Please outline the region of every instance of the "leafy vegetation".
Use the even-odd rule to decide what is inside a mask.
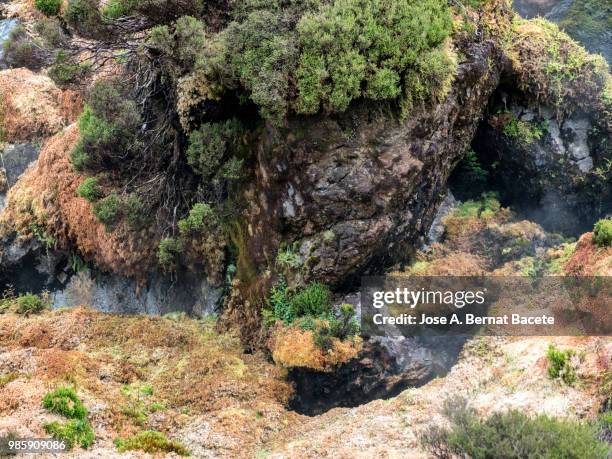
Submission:
[[[73,389],[68,387],[61,387],[44,395],[42,403],[43,407],[52,413],[60,415],[68,418],[68,422],[62,423],[55,421],[43,425],[44,430],[54,438],[65,441],[68,448],[72,448],[76,443],[83,448],[87,448],[93,444],[94,438],[94,433],[87,418],[87,410]]]
[[[548,373],[551,378],[560,379],[566,384],[571,385],[576,382],[576,375],[573,360],[576,356],[575,350],[569,349],[562,351],[557,349],[554,344],[550,344],[546,355],[548,362]]]
[[[16,303],[17,306],[16,311],[18,314],[27,315],[39,313],[44,310],[49,308],[49,302],[37,295],[28,293],[17,296]]]
[[[503,131],[506,136],[515,140],[525,145],[529,145],[535,141],[541,139],[544,133],[543,126],[537,123],[522,121],[513,116],[504,126]]]
[[[110,230],[115,223],[119,220],[121,213],[121,205],[118,195],[113,193],[94,204],[93,210],[94,214],[100,223],[104,224],[107,230]]]
[[[216,216],[211,206],[205,203],[196,203],[190,211],[188,216],[178,222],[179,229],[182,235],[188,235],[191,233],[197,233],[206,230],[208,227],[217,223]]]
[[[463,399],[450,399],[445,402],[445,414],[453,425],[448,429],[434,427],[424,433],[421,437],[422,442],[434,456],[443,458],[467,455],[475,459],[498,458],[516,459],[530,457],[555,458],[607,458],[611,451],[610,446],[597,440],[597,428],[586,423],[557,419],[542,415],[532,418],[516,410],[500,413],[496,413],[485,419],[479,418]]]
[[[55,62],[48,70],[49,77],[53,79],[55,83],[61,86],[67,85],[76,81],[77,81],[86,75],[90,70],[90,66],[86,63],[77,63],[70,59],[64,51],[59,51],[55,58]]]
[[[61,5],[61,0],[35,0],[35,7],[44,14],[48,16],[55,16],[59,13]]]
[[[64,441],[68,449],[70,449],[77,444],[82,448],[87,449],[93,444],[95,437],[94,433],[88,421],[83,419],[72,419],[64,423],[60,423],[56,421],[44,424],[43,428],[47,434],[51,435],[55,439]]]
[[[158,260],[160,265],[167,271],[172,271],[176,269],[178,262],[178,258],[184,249],[183,243],[179,240],[175,238],[168,237],[160,240],[158,251]]]
[[[451,177],[451,187],[455,195],[461,200],[479,198],[486,190],[489,173],[482,165],[473,149],[469,149],[454,171]]]
[[[420,2],[405,0],[394,3],[394,8],[388,8],[385,2],[378,0],[344,0],[323,5],[317,13],[306,13],[297,26],[300,46],[302,50],[296,72],[298,95],[296,106],[299,113],[316,113],[321,107],[330,112],[343,112],[352,100],[363,96],[374,100],[395,99],[402,95],[413,100],[435,95],[436,91],[430,87],[438,83],[444,83],[454,72],[452,59],[447,59],[443,49],[439,48],[450,33],[451,25],[450,12],[446,2],[437,0],[427,0]]]
[[[461,218],[487,218],[493,216],[500,211],[501,207],[497,193],[493,192],[487,192],[482,194],[479,200],[470,200],[463,203],[455,210],[455,216]]]
[[[281,279],[271,290],[268,302],[268,309],[264,311],[264,319],[269,324],[279,321],[287,325],[294,325],[304,330],[311,330],[316,344],[322,349],[331,349],[333,337],[343,340],[356,335],[359,331],[359,325],[355,318],[355,311],[353,306],[349,304],[342,304],[337,316],[334,312],[331,302],[331,293],[324,285],[317,283],[311,283],[293,293],[289,293],[285,280]]]
[[[141,450],[147,453],[155,454],[156,453],[175,453],[181,456],[189,456],[190,454],[187,448],[177,441],[169,440],[163,433],[150,430],[140,432],[133,436],[125,439],[119,439],[115,440],[115,444],[120,452],[124,452],[134,450]]]
[[[89,201],[90,202],[94,202],[102,197],[102,193],[100,189],[98,184],[98,180],[94,177],[87,177],[83,182],[77,189],[77,195]]]
[[[612,246],[612,218],[608,218],[599,220],[594,226],[593,233],[593,242],[597,245],[601,247],[608,247]]]

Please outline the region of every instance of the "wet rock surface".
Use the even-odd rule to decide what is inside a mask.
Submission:
[[[36,145],[30,144],[7,145],[0,153],[0,213],[6,204],[6,192],[16,183],[18,178],[26,169],[31,163],[37,159],[39,153],[39,149]]]
[[[0,69],[6,69],[7,65],[4,59],[4,50],[3,43],[8,39],[11,32],[13,30],[19,25],[19,21],[16,19],[0,19]]]

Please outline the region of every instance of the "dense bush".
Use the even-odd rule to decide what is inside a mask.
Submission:
[[[546,355],[548,362],[548,373],[551,378],[559,378],[565,383],[569,385],[573,384],[576,380],[576,375],[572,360],[577,354],[571,349],[563,351],[559,350],[552,344],[550,344]]]
[[[66,8],[64,12],[64,18],[69,26],[83,36],[96,37],[100,36],[105,30],[104,24],[99,9],[99,4],[98,0],[69,0]]]
[[[594,226],[593,233],[593,242],[597,245],[601,247],[607,247],[612,246],[612,218],[608,218],[599,220]]]
[[[331,295],[329,289],[325,286],[319,283],[313,283],[300,290],[291,297],[290,302],[290,306],[295,317],[308,316],[308,315],[316,317],[329,314],[331,310]]]
[[[186,152],[188,162],[192,168],[206,180],[210,180],[218,174],[224,164],[232,158],[232,156],[239,152],[242,141],[243,128],[240,122],[236,119],[232,119],[224,122],[214,123],[205,123],[199,129],[192,132],[189,138],[189,145]]]
[[[488,182],[489,172],[483,167],[474,151],[471,148],[465,155],[461,162],[458,164],[451,177],[451,188],[456,197],[461,200],[475,199],[479,197],[482,193],[486,191]]]
[[[149,430],[140,432],[133,436],[126,439],[116,439],[115,444],[120,452],[124,452],[134,450],[141,450],[147,453],[155,454],[158,453],[174,453],[184,457],[190,454],[186,447],[176,441],[168,439],[163,433]]]
[[[211,226],[217,224],[216,216],[212,208],[208,204],[202,203],[197,203],[191,209],[188,216],[177,223],[181,234],[186,236],[192,233],[202,232]]]
[[[421,438],[424,445],[437,457],[443,458],[468,456],[474,459],[501,458],[509,459],[536,458],[607,458],[611,451],[608,445],[598,441],[596,428],[585,423],[556,419],[545,416],[531,418],[517,411],[511,411],[503,413],[496,413],[486,419],[479,418],[473,410],[468,408],[464,400],[456,399],[445,402],[445,413],[452,423],[451,429],[442,429],[436,426],[423,434]]]
[[[396,98],[403,93],[412,98],[416,95],[428,90],[427,85],[437,80],[446,81],[449,73],[454,72],[452,61],[443,60],[443,54],[432,50],[443,43],[450,32],[452,22],[447,2],[440,0],[426,0],[418,2],[411,0],[394,1],[394,8],[389,8],[386,2],[379,0],[342,0],[323,5],[318,12],[306,14],[300,21],[297,27],[302,50],[296,75],[298,92],[297,109],[299,113],[316,113],[322,105],[329,112],[340,112],[346,110],[351,100],[364,96],[375,100]],[[406,87],[402,88],[401,81],[405,81]]]
[[[114,166],[119,167],[126,161],[126,153],[135,148],[134,144],[138,129],[141,125],[141,117],[137,104],[130,98],[127,86],[116,78],[97,80],[87,98],[87,103],[78,121],[80,140],[71,155],[72,163],[76,170],[106,168]]]
[[[65,44],[68,39],[61,26],[60,20],[57,18],[43,18],[35,24],[35,30],[43,39],[46,45],[50,47],[59,47]]]
[[[83,182],[77,189],[77,195],[89,201],[90,202],[94,202],[102,197],[102,193],[98,185],[98,180],[94,177],[87,177]]]
[[[54,16],[58,15],[60,10],[61,4],[61,0],[35,0],[35,7],[47,16]]]
[[[120,218],[122,210],[119,198],[114,192],[108,196],[94,204],[93,210],[94,214],[100,223],[104,224],[108,231]]]

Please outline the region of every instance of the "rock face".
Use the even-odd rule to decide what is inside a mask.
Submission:
[[[246,195],[253,204],[247,219],[248,225],[247,245],[256,265],[265,266],[266,260],[274,260],[279,243],[296,243],[307,270],[306,277],[339,286],[349,281],[355,276],[400,257],[402,243],[413,244],[425,237],[439,204],[444,198],[447,178],[469,143],[489,97],[499,81],[501,57],[492,43],[470,44],[464,51],[465,61],[459,65],[457,77],[450,94],[444,102],[435,107],[413,113],[404,121],[399,121],[385,108],[358,106],[345,115],[322,119],[307,118],[293,119],[282,129],[269,129],[258,145],[257,182]]]
[[[6,191],[16,183],[17,179],[38,156],[39,152],[39,148],[32,144],[18,144],[16,145],[8,145],[0,153],[0,186],[0,213],[5,206]]]
[[[11,32],[13,30],[19,25],[19,21],[15,19],[2,19],[0,22],[0,69],[4,69],[7,68],[4,59],[4,50],[3,46],[4,42],[8,39]]]
[[[493,115],[479,127],[473,145],[478,156],[491,173],[490,181],[499,190],[504,204],[510,204],[531,220],[535,220],[549,230],[577,234],[588,231],[596,220],[612,212],[612,190],[609,185],[609,177],[611,152],[598,130],[586,114],[576,113],[559,123],[552,110],[542,108],[537,112],[522,106],[513,104],[509,108],[512,116],[524,125],[541,130],[541,137],[528,141],[505,134],[503,116]]]
[[[297,368],[290,370],[289,377],[295,384],[295,394],[290,403],[290,407],[300,413],[311,415],[317,415],[335,407],[353,407],[380,398],[389,398],[397,395],[408,387],[418,387],[425,384],[434,378],[445,375],[457,360],[467,338],[463,337],[425,338],[383,338],[377,337],[367,342],[359,357],[329,373]]]

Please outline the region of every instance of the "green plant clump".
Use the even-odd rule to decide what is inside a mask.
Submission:
[[[124,452],[134,450],[141,450],[147,453],[155,454],[156,453],[175,453],[181,456],[189,456],[190,452],[185,446],[178,442],[173,440],[169,440],[163,433],[157,431],[147,430],[140,432],[133,436],[126,439],[119,439],[115,440],[115,444],[120,452]]]
[[[60,423],[56,421],[44,424],[43,427],[46,433],[58,440],[65,442],[68,449],[70,449],[76,444],[85,449],[91,446],[94,442],[95,436],[90,424],[86,419],[72,419],[64,423]]]
[[[597,246],[602,247],[608,247],[612,246],[612,218],[608,218],[599,220],[594,226],[593,235],[593,241]]]
[[[98,185],[98,180],[94,177],[87,177],[84,181],[77,189],[77,195],[85,199],[90,202],[96,201],[102,197],[102,193]]]
[[[35,0],[35,7],[40,11],[47,16],[54,16],[58,15],[61,5],[61,0]]]
[[[183,252],[184,248],[183,243],[178,239],[170,237],[161,240],[158,249],[158,260],[160,265],[167,271],[171,271],[176,269],[179,255]]]
[[[104,224],[108,231],[118,220],[121,214],[121,204],[118,196],[114,193],[113,193],[99,201],[94,205],[93,210],[94,214],[100,223]]]
[[[576,380],[576,375],[572,360],[576,354],[574,350],[570,349],[563,351],[557,349],[554,344],[550,344],[546,356],[549,364],[548,371],[549,376],[555,379],[560,378],[565,384],[572,385]]]
[[[612,451],[608,445],[598,440],[596,427],[586,423],[557,419],[542,415],[532,418],[515,410],[503,413],[495,413],[487,419],[480,419],[473,410],[468,408],[464,400],[456,399],[445,402],[445,413],[453,425],[450,429],[434,427],[425,432],[421,437],[422,444],[436,457],[442,458],[457,457],[470,457],[474,459],[502,458],[509,459],[538,458],[579,458],[602,459],[607,458]]]
[[[27,293],[29,294],[23,294],[18,297],[16,301],[17,305],[17,313],[27,315],[39,313],[48,308],[49,306],[48,302],[44,301],[40,296],[33,294]]]
[[[522,121],[516,118],[513,118],[505,124],[503,130],[505,135],[523,144],[528,145],[537,140],[541,139],[544,133],[542,126],[536,123]]]
[[[203,231],[207,228],[216,223],[216,216],[211,206],[205,203],[196,203],[190,211],[188,216],[184,219],[179,220],[178,224],[179,230],[182,235],[187,235],[190,233],[198,233]]]
[[[94,433],[87,418],[87,410],[72,388],[66,387],[61,387],[44,395],[42,403],[43,407],[52,413],[67,417],[68,421],[64,423],[60,423],[56,421],[44,424],[43,427],[45,431],[54,438],[60,440],[64,441],[69,449],[78,444],[83,448],[87,448],[93,444],[94,438]]]
[[[78,397],[76,393],[72,388],[66,387],[61,387],[48,393],[44,396],[42,404],[44,408],[53,413],[61,415],[70,419],[86,419],[87,415],[87,411],[85,407]]]
[[[455,73],[456,63],[441,46],[450,33],[452,26],[450,10],[446,1],[438,0],[402,0],[394,2],[391,9],[384,0],[341,0],[322,5],[318,12],[306,13],[297,25],[301,53],[296,74],[298,94],[296,105],[298,113],[315,113],[322,107],[329,112],[344,112],[354,98],[364,97],[375,100],[396,99],[402,96],[414,102],[434,96],[443,97],[449,88],[449,81]]]
[[[481,195],[480,199],[476,201],[470,200],[463,203],[455,210],[455,215],[460,218],[486,218],[491,217],[498,213],[501,209],[501,207],[498,196],[495,192],[486,192]]]

